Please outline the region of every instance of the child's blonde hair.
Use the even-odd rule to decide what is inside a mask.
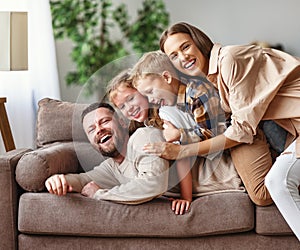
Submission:
[[[161,76],[164,71],[168,71],[171,75],[173,77],[177,77],[177,72],[169,58],[166,54],[159,50],[155,51],[153,51],[145,53],[138,61],[133,68],[131,72],[131,78],[132,84],[135,88],[136,86],[136,80],[143,78],[147,76]]]

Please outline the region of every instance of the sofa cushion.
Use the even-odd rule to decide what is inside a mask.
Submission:
[[[70,143],[57,143],[51,144],[27,153],[22,156],[18,163],[16,167],[16,180],[18,183],[24,190],[37,192],[45,189],[44,183],[47,178],[53,174],[60,173],[77,172],[79,165],[74,148],[73,143],[69,142]]]
[[[90,143],[86,142],[58,142],[56,143],[49,144],[23,155],[16,166],[16,181],[24,190],[36,192],[45,190],[45,180],[53,174],[64,173],[75,173],[79,171],[87,171],[100,164],[105,159],[101,154],[94,150]]]
[[[36,128],[36,143],[38,147],[54,142],[61,141],[69,141],[76,140],[78,141],[87,140],[87,139],[83,130],[81,120],[81,114],[83,110],[88,104],[80,104],[62,101],[48,98],[43,98],[45,99],[40,100],[38,104],[39,108],[38,108]]]
[[[276,206],[276,205],[272,204],[274,205],[263,207],[257,206],[256,209],[256,231],[258,234],[267,235],[286,235],[293,234],[291,230],[279,211]]]
[[[47,193],[26,193],[21,196],[19,206],[19,231],[25,233],[55,235],[92,236],[143,237],[191,237],[203,235],[213,235],[248,231],[254,229],[254,210],[253,205],[247,194],[234,192],[210,195],[198,198],[192,203],[190,211],[183,215],[175,215],[170,207],[171,203],[167,198],[159,198],[143,204],[137,205],[129,205],[119,204],[107,201],[90,199],[79,194],[68,194],[65,196],[57,196]],[[41,213],[41,211],[47,211],[47,213]]]

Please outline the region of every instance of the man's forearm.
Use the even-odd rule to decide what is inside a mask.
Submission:
[[[87,176],[83,174],[66,174],[65,177],[70,186],[72,186],[72,191],[80,193],[82,189],[85,185],[91,181],[91,179]]]

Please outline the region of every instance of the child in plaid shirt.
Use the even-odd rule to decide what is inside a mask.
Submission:
[[[195,127],[191,129],[175,129],[171,124],[166,122],[169,130],[167,141],[180,141],[181,144],[191,143],[188,138],[187,133],[194,132],[201,140],[205,140],[214,136],[224,131],[224,127],[220,125],[225,123],[225,116],[224,112],[221,108],[218,94],[214,87],[209,81],[204,78],[185,79],[175,70],[167,55],[159,51],[153,51],[144,54],[133,68],[132,73],[132,77],[133,85],[137,88],[139,92],[148,97],[149,102],[161,106],[176,106],[181,110],[191,115],[196,123]],[[186,83],[182,83],[184,79]]]
[[[147,96],[150,103],[160,106],[159,116],[166,112],[165,106],[177,106],[178,109],[183,111],[186,115],[191,117],[192,122],[187,122],[184,128],[178,128],[168,121],[164,119],[164,136],[166,141],[184,144],[206,140],[224,131],[225,117],[224,112],[221,108],[218,94],[211,83],[203,78],[185,78],[176,71],[167,55],[159,51],[153,51],[144,54],[132,69],[131,78],[133,84],[141,94]],[[202,164],[208,167],[207,171],[212,175],[219,174],[223,176],[231,176],[227,179],[233,180],[232,176],[238,176],[231,162],[230,156],[219,152],[205,156],[208,159],[202,158]],[[181,164],[182,158],[177,165],[177,170],[185,173],[189,172],[186,176],[192,176],[190,170],[191,166],[188,164]],[[193,184],[186,181],[186,186],[180,186],[184,189]],[[237,177],[233,182],[238,188],[239,180]],[[216,172],[214,172],[217,167],[222,167]],[[169,117],[165,113],[162,117]],[[190,177],[189,180],[194,180]]]

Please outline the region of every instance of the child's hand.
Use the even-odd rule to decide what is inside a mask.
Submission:
[[[171,122],[164,120],[163,129],[164,127],[163,134],[163,135],[166,141],[169,142],[179,141],[180,139],[181,134],[179,129],[176,128]]]
[[[181,215],[188,211],[190,207],[191,203],[190,201],[181,199],[171,199],[172,203],[172,204],[171,208],[174,213],[178,215],[179,214]]]

